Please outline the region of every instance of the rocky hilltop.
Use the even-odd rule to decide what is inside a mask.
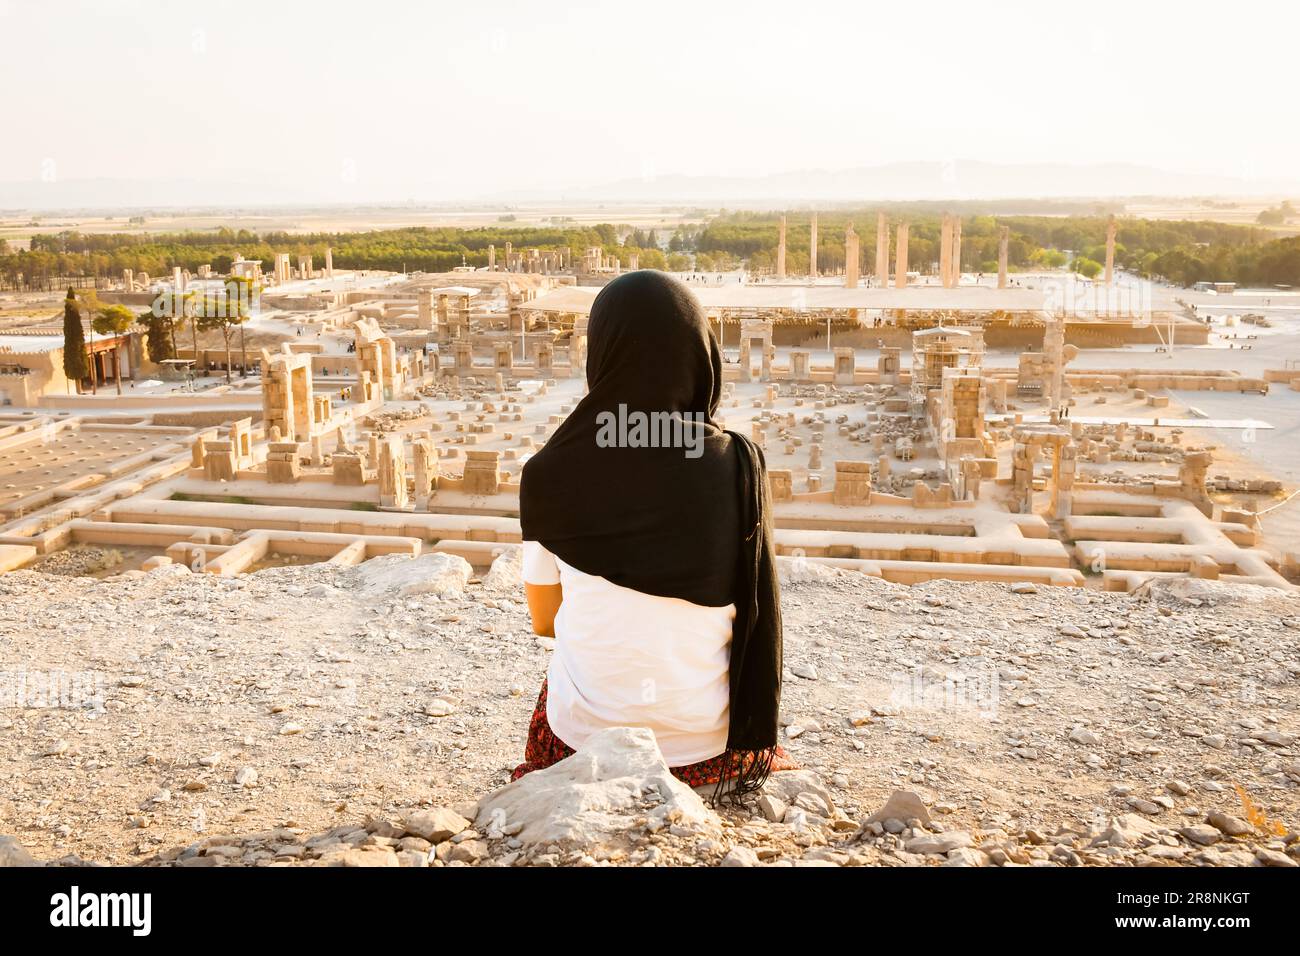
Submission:
[[[1075,589],[939,582],[913,587],[782,561],[787,648],[782,743],[804,770],[774,775],[766,794],[746,807],[715,810],[668,774],[650,734],[611,729],[567,761],[508,786],[553,641],[531,634],[513,552],[479,581],[458,557],[379,558],[355,567],[281,567],[229,579],[173,567],[101,580],[20,571],[0,576],[1,757],[10,784],[0,798],[0,861],[157,865],[912,865],[1297,865],[1300,848],[1290,830],[1300,824],[1300,598],[1275,590],[1185,580],[1127,595]]]

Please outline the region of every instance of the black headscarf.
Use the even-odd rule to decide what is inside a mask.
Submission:
[[[722,388],[721,350],[696,299],[684,285],[661,272],[637,270],[606,284],[592,305],[588,327],[587,394],[540,451],[525,464],[521,481],[520,514],[523,539],[537,541],[572,567],[634,590],[713,607],[737,605],[731,645],[728,748],[738,774],[729,793],[737,798],[763,785],[777,738],[782,662],[782,633],[767,480],[762,451],[743,435],[722,429],[715,420]],[[597,440],[613,421],[635,422],[638,414],[670,413],[683,421],[690,448],[607,446]]]

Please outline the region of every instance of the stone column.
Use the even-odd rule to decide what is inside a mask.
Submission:
[[[961,237],[962,225],[960,216],[955,216],[952,229],[952,252],[950,258],[950,278],[951,286],[956,288],[959,284],[962,271],[961,258]]]
[[[325,251],[325,274],[327,279],[333,279],[334,275],[332,255],[332,247],[327,247]]]
[[[427,331],[435,330],[433,298],[434,294],[433,289],[424,289],[417,292],[418,316],[418,328]]]
[[[896,236],[895,287],[901,289],[907,287],[908,259],[908,243],[909,223],[902,222],[897,225]]]
[[[877,219],[876,259],[876,275],[878,287],[883,288],[888,287],[889,271],[889,247],[888,224],[884,212],[879,212]]]
[[[817,230],[818,226],[817,215],[814,211],[811,218],[810,227],[809,276],[815,280],[817,273]]]
[[[412,449],[415,502],[416,510],[428,511],[430,495],[436,490],[438,470],[436,449],[431,438],[427,437],[412,440],[411,445]]]
[[[780,218],[778,243],[776,263],[776,274],[777,278],[782,279],[786,277],[786,218],[783,214]]]
[[[1008,287],[1008,257],[1009,227],[1003,226],[1000,230],[999,236],[998,259],[998,280],[997,287],[1002,290]]]
[[[1113,214],[1108,221],[1106,237],[1105,265],[1104,282],[1108,287],[1113,283],[1114,260],[1117,224]]]
[[[809,352],[802,350],[792,350],[790,353],[790,371],[791,379],[795,381],[806,381],[809,377]]]
[[[495,271],[495,248],[494,244],[490,244],[488,248],[488,271]]]
[[[859,240],[851,222],[846,225],[845,246],[846,263],[845,268],[845,288],[854,289],[858,287],[859,279],[859,261],[860,257]]]
[[[384,439],[379,445],[377,458],[380,506],[388,508],[403,509],[409,505],[409,494],[406,479],[406,466],[403,442],[400,437],[393,436]]]
[[[950,287],[951,258],[952,244],[952,227],[951,216],[945,212],[942,218],[941,226],[939,270],[941,285],[945,288]]]

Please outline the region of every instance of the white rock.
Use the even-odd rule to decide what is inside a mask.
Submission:
[[[635,818],[648,816],[676,829],[690,830],[715,839],[721,836],[721,821],[694,791],[672,775],[650,729],[618,727],[604,730],[588,739],[573,755],[545,769],[534,771],[488,795],[477,805],[475,825],[486,828],[495,822],[521,826],[517,838],[525,843],[568,842],[592,848],[623,836],[634,827]],[[647,813],[642,795],[654,788],[662,799]]]
[[[257,784],[258,778],[258,773],[254,768],[246,766],[235,772],[233,779],[234,783],[245,788],[252,788]]]
[[[24,867],[41,866],[42,864],[36,861],[26,849],[20,845],[14,837],[6,835],[0,837],[0,868],[11,867]]]
[[[770,794],[762,794],[757,803],[758,807],[764,818],[771,822],[781,822],[788,808],[787,804],[779,798]]]
[[[931,818],[926,804],[918,794],[912,791],[896,790],[890,796],[882,807],[866,819],[865,824],[880,823],[890,819],[896,819],[900,821],[915,819],[919,820],[923,826],[930,827]]]
[[[795,804],[801,794],[810,793],[818,797],[829,811],[829,815],[834,815],[834,804],[832,796],[822,780],[816,773],[810,770],[802,769],[775,772],[770,775],[763,789],[763,795],[772,796],[787,806]]]
[[[824,565],[806,558],[779,556],[776,561],[779,583],[784,585],[832,580],[854,574],[833,566]]]
[[[1222,839],[1222,834],[1216,827],[1201,824],[1180,828],[1179,833],[1190,842],[1204,846],[1208,846],[1218,842]]]
[[[469,827],[470,821],[459,814],[447,808],[434,808],[432,809],[417,809],[404,812],[400,817],[405,831],[431,844],[441,843],[463,832]]]
[[[522,584],[522,546],[512,545],[507,547],[493,561],[489,571],[482,577],[482,585],[485,590],[494,591],[504,591],[517,589]]]
[[[925,834],[914,837],[906,842],[905,849],[908,853],[927,854],[947,854],[953,850],[972,846],[974,840],[969,832],[957,830],[936,834]]]
[[[724,867],[752,867],[758,865],[758,857],[754,850],[743,846],[737,846],[732,848],[722,860],[720,865]]]
[[[457,555],[433,552],[414,558],[401,555],[384,555],[366,561],[351,570],[349,579],[365,598],[374,599],[392,591],[402,597],[422,594],[430,594],[441,597],[463,592],[473,569],[465,559]]]
[[[1205,822],[1209,824],[1228,836],[1241,836],[1252,832],[1252,827],[1244,821],[1232,815],[1219,811],[1211,811],[1207,816]]]

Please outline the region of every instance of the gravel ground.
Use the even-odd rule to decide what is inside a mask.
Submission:
[[[0,691],[0,829],[41,861],[233,863],[382,861],[382,865],[441,865],[508,863],[1097,864],[1296,864],[1300,849],[1288,829],[1300,823],[1300,598],[1278,591],[1188,580],[1136,595],[1025,586],[933,582],[912,588],[783,563],[786,658],[783,745],[810,772],[756,809],[724,812],[722,838],[640,828],[621,851],[539,846],[469,827],[479,798],[503,784],[522,757],[524,733],[553,642],[531,634],[521,588],[472,581],[462,589],[405,595],[362,567],[288,566],[227,580],[174,567],[98,581],[22,571],[0,576]],[[460,817],[435,836],[407,821],[414,807]],[[41,698],[52,674],[94,706]],[[901,796],[907,815],[872,816],[897,790],[915,793],[925,813]]]

